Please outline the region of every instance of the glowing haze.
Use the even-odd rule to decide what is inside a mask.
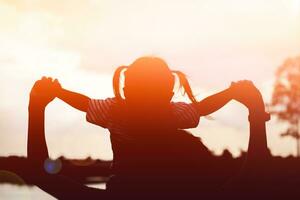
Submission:
[[[263,92],[265,100],[269,100],[272,88],[272,82],[276,68],[288,57],[300,54],[300,0],[243,1],[239,0],[204,1],[165,1],[143,0],[129,1],[101,0],[97,1],[63,0],[40,1],[36,0],[0,0],[0,96],[1,100],[0,109],[0,155],[26,155],[27,107],[29,90],[34,81],[44,75],[58,77],[65,88],[80,92],[95,98],[112,97],[112,75],[116,66],[130,64],[135,58],[145,55],[154,55],[164,58],[169,64],[171,68],[181,70],[189,76],[193,88],[199,99],[229,86],[231,80],[252,79]],[[87,157],[112,159],[108,131],[85,122],[85,115],[56,100],[47,109],[46,131],[50,154],[54,157],[62,155],[69,157]],[[218,155],[227,147],[236,156],[248,146],[247,110],[237,103],[231,103],[223,109],[212,115],[216,120],[210,121],[202,119],[197,129],[191,131],[202,138],[203,142]],[[279,137],[280,129],[285,126],[278,124],[274,118],[268,124],[268,144],[274,154],[283,156],[295,153],[294,141],[288,138],[284,139]],[[180,94],[173,100],[180,100]]]

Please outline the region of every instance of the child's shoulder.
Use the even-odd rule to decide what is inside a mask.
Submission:
[[[195,106],[194,103],[189,103],[181,101],[177,102],[173,102],[172,100],[171,105],[171,106],[176,107],[194,107]]]
[[[112,106],[120,104],[119,103],[119,101],[115,98],[117,97],[108,97],[106,98],[98,98],[90,99],[90,103],[89,104],[90,106],[99,107],[103,107],[108,108]]]
[[[171,102],[171,106],[173,110],[174,109],[176,111],[181,112],[190,111],[197,112],[198,108],[197,110],[197,107],[195,103],[189,103],[181,101],[179,102]]]
[[[118,102],[116,98],[117,97],[109,97],[105,98],[95,98],[90,100],[93,101],[102,102],[111,103],[117,103]]]

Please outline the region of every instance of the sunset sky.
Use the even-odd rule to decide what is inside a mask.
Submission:
[[[47,1],[31,0],[0,0],[0,151],[0,156],[17,155],[26,155],[27,109],[29,91],[34,81],[43,75],[57,77],[64,87],[87,95],[93,98],[113,97],[112,84],[112,76],[115,68],[120,65],[128,65],[140,56],[151,55],[162,57],[169,64],[170,68],[183,71],[188,75],[193,89],[199,100],[229,86],[231,81],[246,79],[252,80],[262,92],[267,103],[270,99],[276,68],[283,63],[286,58],[300,55],[300,0],[197,0],[164,0],[97,0],[51,0]],[[47,109],[46,130],[50,155],[54,157],[62,155],[69,157],[83,158],[90,155],[94,158],[112,159],[112,155],[108,131],[86,122],[85,115],[56,99]],[[226,147],[237,157],[241,149],[246,151],[248,138],[247,110],[240,104],[232,102],[221,110],[213,114],[214,120],[201,119],[198,128],[191,130],[195,135],[200,136],[205,144],[217,154],[221,154]],[[285,156],[296,153],[295,143],[293,139],[279,137],[285,124],[279,124],[274,117],[268,124],[268,144],[273,154]],[[183,100],[178,93],[173,101]]]

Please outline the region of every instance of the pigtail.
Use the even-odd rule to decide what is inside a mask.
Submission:
[[[118,99],[116,100],[121,100],[122,98],[120,91],[120,78],[121,74],[124,69],[128,69],[127,68],[126,66],[121,66],[117,68],[114,73],[113,80],[113,89],[115,96]]]
[[[179,71],[171,71],[176,74],[179,80],[180,89],[181,88],[185,89],[184,90],[184,94],[186,93],[188,97],[193,103],[197,103],[197,101],[195,97],[194,96],[189,83],[187,79],[185,74]]]
[[[185,74],[179,71],[171,71],[176,74],[179,80],[180,89],[181,87],[183,88],[185,93],[187,94],[189,98],[192,102],[193,103],[197,103],[197,101],[195,97],[194,96],[189,83],[187,78]],[[214,120],[213,116],[207,115],[203,117],[207,118],[206,119],[210,120]]]

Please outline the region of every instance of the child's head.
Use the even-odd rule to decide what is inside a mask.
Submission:
[[[124,86],[123,90],[126,101],[137,103],[156,103],[160,104],[170,102],[174,94],[173,91],[175,83],[175,78],[174,74],[176,74],[180,83],[180,87],[183,87],[188,96],[192,102],[196,102],[188,82],[184,74],[178,71],[171,71],[168,66],[166,62],[162,59],[157,57],[141,57],[134,61],[131,65],[118,67],[115,72],[113,80],[113,87],[115,95],[117,99],[122,99],[120,88],[120,79],[121,73],[124,69]]]

